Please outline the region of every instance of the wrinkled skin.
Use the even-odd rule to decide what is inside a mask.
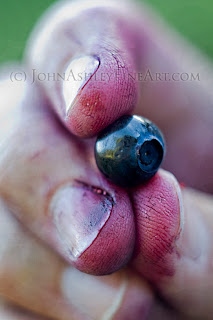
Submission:
[[[31,36],[22,66],[10,66],[1,71],[0,88],[1,95],[0,156],[0,201],[1,215],[0,234],[1,238],[0,291],[2,298],[22,308],[16,309],[2,302],[0,313],[7,320],[54,318],[58,320],[105,319],[121,320],[150,319],[212,319],[213,309],[211,300],[213,289],[212,272],[213,202],[211,194],[213,190],[213,151],[211,147],[213,136],[213,99],[203,71],[202,81],[135,81],[127,74],[143,72],[148,69],[158,72],[188,72],[196,70],[208,70],[208,82],[212,79],[212,66],[196,53],[176,35],[170,35],[155,15],[145,8],[135,8],[130,4],[120,5],[116,2],[105,2],[77,1],[60,3],[45,16]],[[122,189],[106,180],[98,170],[94,157],[95,136],[104,128],[122,115],[136,113],[151,119],[162,129],[167,141],[167,156],[162,169],[146,184],[133,188]],[[88,73],[92,76],[83,83],[66,81],[32,81],[32,70],[42,73],[64,73],[67,67]],[[27,81],[10,81],[11,72],[26,70]],[[109,73],[111,78],[103,80],[102,76]],[[178,181],[184,182],[188,187],[180,187]]]

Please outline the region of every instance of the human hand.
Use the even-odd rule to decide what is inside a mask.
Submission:
[[[108,182],[98,171],[94,159],[94,135],[121,115],[133,112],[150,118],[164,131],[168,147],[165,168],[175,173],[178,179],[195,188],[208,192],[213,192],[212,165],[213,152],[211,148],[213,115],[211,107],[212,97],[206,81],[135,81],[127,75],[149,70],[153,72],[172,73],[208,70],[208,81],[212,73],[210,67],[190,49],[177,37],[172,39],[156,17],[144,9],[139,13],[125,5],[121,8],[117,3],[96,3],[92,9],[90,1],[59,3],[44,20],[32,37],[25,62],[28,74],[34,69],[38,73],[64,73],[66,68],[88,73],[94,72],[97,77],[72,89],[69,81],[61,81],[11,82],[9,78],[10,70],[2,74],[1,89],[2,100],[1,113],[1,129],[0,188],[2,217],[0,234],[2,241],[0,279],[2,296],[15,303],[42,315],[62,320],[71,319],[183,319],[185,314],[202,319],[212,317],[211,295],[213,290],[212,277],[212,197],[187,188],[181,190],[174,176],[162,169],[148,184],[130,190],[124,190]],[[100,277],[84,274],[74,268],[97,275],[111,273],[111,275]],[[111,79],[103,81],[101,75],[112,74]],[[74,81],[72,85],[79,85],[80,81]],[[165,304],[157,297],[163,297]]]

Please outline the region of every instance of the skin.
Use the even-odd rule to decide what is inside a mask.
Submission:
[[[211,319],[213,312],[211,299],[213,288],[212,276],[213,234],[212,203],[212,171],[213,155],[211,145],[213,134],[212,96],[209,88],[212,72],[211,65],[178,37],[173,35],[151,11],[126,4],[121,8],[117,2],[99,2],[93,6],[90,1],[60,3],[45,16],[32,35],[27,48],[23,65],[8,67],[1,71],[0,88],[1,95],[0,156],[0,198],[1,218],[0,233],[2,245],[0,249],[0,293],[3,299],[22,308],[18,311],[3,303],[0,309],[6,320],[48,317],[59,320],[104,319]],[[176,174],[177,180],[171,173],[162,169],[145,185],[125,190],[110,183],[101,174],[97,168],[94,157],[95,135],[120,116],[132,112],[147,117],[156,122],[165,134],[167,143],[167,153],[164,168]],[[63,97],[65,84],[60,81],[31,81],[30,76],[32,68],[38,73],[65,72],[67,65],[78,66],[87,72],[93,70],[93,76],[80,85],[74,100]],[[208,82],[204,71],[201,82],[165,81],[154,81],[138,82],[125,77],[128,73],[140,72],[149,69],[165,72],[190,71],[195,66],[195,70],[208,70]],[[28,76],[26,82],[11,81],[10,75],[15,70],[25,70]],[[119,72],[120,79],[102,80],[100,75]],[[188,188],[179,186],[177,179],[186,184]],[[22,309],[32,312],[37,315],[23,313]],[[99,59],[99,65],[93,62],[94,57]],[[196,191],[190,187],[207,192]]]

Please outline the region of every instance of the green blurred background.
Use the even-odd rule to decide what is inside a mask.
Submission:
[[[169,23],[196,45],[202,49],[206,54],[213,58],[213,42],[212,38],[213,32],[213,0],[143,0],[146,2],[154,6]],[[33,26],[41,14],[55,0],[23,0],[17,1],[11,0],[3,1],[1,0],[0,9],[0,62],[8,60],[14,60],[21,59],[24,47],[29,34]]]

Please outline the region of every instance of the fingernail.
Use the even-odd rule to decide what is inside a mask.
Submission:
[[[52,199],[50,205],[50,209],[57,232],[57,239],[65,252],[71,260],[75,261],[92,243],[94,241],[109,218],[112,210],[113,204],[112,198],[103,192],[102,194],[100,189],[90,187],[86,185],[80,184],[76,186],[69,184],[57,190]]]
[[[120,307],[123,301],[124,295],[126,291],[127,285],[127,279],[123,273],[120,278],[116,279],[116,276],[92,276],[81,272],[76,269],[69,267],[64,270],[62,274],[61,283],[61,288],[63,295],[67,301],[71,304],[75,306],[75,308],[85,315],[90,319],[107,320],[112,319],[117,311]]]
[[[63,88],[62,86],[63,91],[64,103],[65,101],[66,114],[68,114],[70,109],[74,103],[76,98],[77,97],[79,93],[88,82],[95,73],[97,70],[100,64],[100,62],[98,58],[94,56],[85,56],[78,58],[71,61],[66,68],[65,73],[65,77],[63,83]]]

